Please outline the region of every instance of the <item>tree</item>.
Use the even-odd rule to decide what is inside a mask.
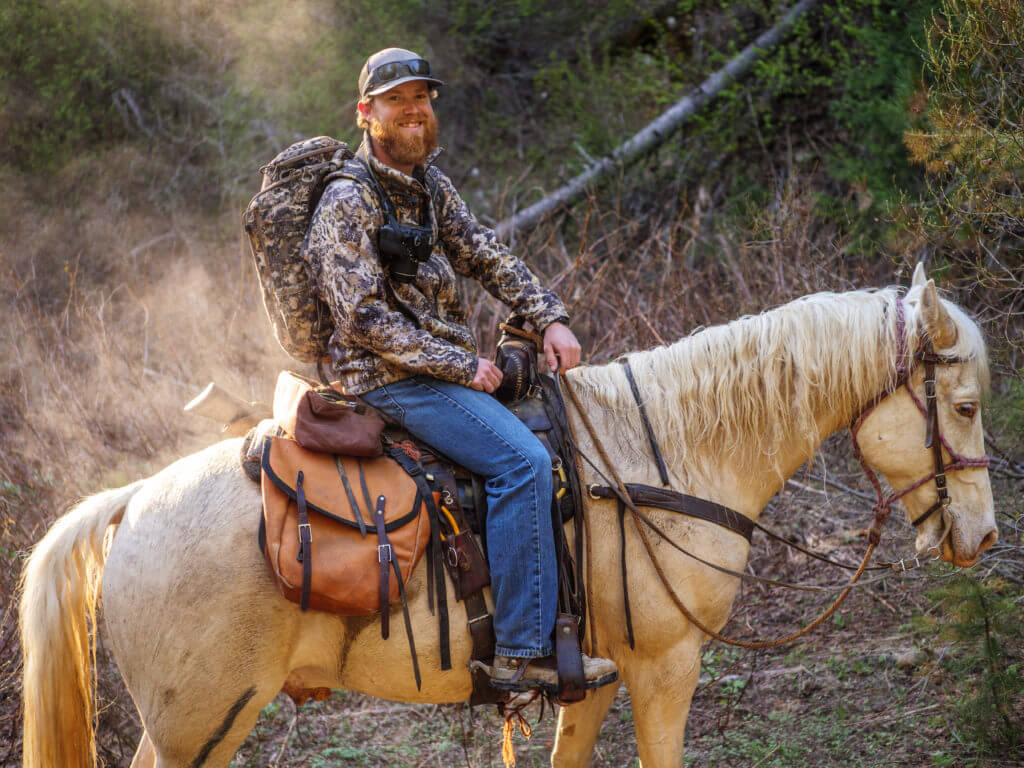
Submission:
[[[898,216],[913,238],[909,251],[932,256],[934,267],[947,270],[946,282],[970,296],[997,343],[1014,373],[1020,378],[1024,356],[1024,118],[1024,5],[1018,0],[944,0],[927,33],[924,54],[926,81],[912,106],[922,112],[923,126],[904,135],[913,162],[923,166],[928,178],[927,193],[918,201],[903,200]]]

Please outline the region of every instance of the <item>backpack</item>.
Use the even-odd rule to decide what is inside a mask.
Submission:
[[[243,218],[263,296],[264,304],[278,342],[290,356],[302,362],[313,363],[329,360],[328,343],[334,331],[334,324],[329,307],[317,294],[309,276],[306,262],[302,255],[302,246],[313,215],[324,190],[326,177],[341,168],[345,161],[354,156],[346,143],[324,136],[294,143],[260,169],[263,176],[261,189],[248,204]]]

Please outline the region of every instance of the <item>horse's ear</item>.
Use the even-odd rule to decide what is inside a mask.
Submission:
[[[933,280],[929,279],[924,285],[921,297],[920,309],[922,323],[936,349],[942,349],[950,347],[956,342],[958,333],[956,325],[939,299]]]
[[[923,261],[919,261],[916,266],[912,277],[911,288],[924,285],[927,279]]]

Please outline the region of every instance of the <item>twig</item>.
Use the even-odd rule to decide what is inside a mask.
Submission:
[[[277,756],[272,764],[272,768],[277,768],[279,765],[282,757],[287,748],[291,736],[296,726],[299,714],[298,706],[293,702],[294,713]]]
[[[781,747],[781,743],[782,742],[778,743],[761,758],[752,768],[757,768],[761,765],[773,754]]]

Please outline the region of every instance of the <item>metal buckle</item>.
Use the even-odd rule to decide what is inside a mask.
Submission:
[[[384,544],[382,545],[378,545],[378,562],[380,563],[392,561],[392,548],[390,544]]]
[[[459,559],[457,550],[453,547],[448,547],[445,553],[445,558],[446,562],[450,568],[457,568],[459,564]]]
[[[298,525],[299,531],[300,541],[301,539],[301,531],[303,528],[307,529],[309,537],[309,542],[312,542],[312,531],[310,523],[302,523]]]
[[[936,399],[936,383],[935,379],[925,379],[924,384],[925,394],[928,399]]]
[[[477,622],[490,618],[492,616],[486,612],[480,615],[469,619],[466,625],[471,625]]]

